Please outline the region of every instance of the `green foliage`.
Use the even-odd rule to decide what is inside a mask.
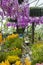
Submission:
[[[0,52],[0,62],[5,61],[5,60],[7,56],[6,52]]]
[[[32,65],[35,65],[37,63],[42,63],[43,61],[43,44],[39,43],[41,44],[34,44],[31,49],[32,51]]]
[[[24,39],[18,39],[20,38],[16,39],[14,43],[14,47],[21,48],[22,48],[23,40]]]
[[[22,53],[21,49],[17,49],[19,50],[12,50],[7,53],[9,55],[16,55],[20,57],[22,54]]]
[[[16,50],[12,50],[7,52],[2,52],[4,51],[0,52],[0,62],[5,61],[8,55],[9,56],[15,56],[16,55],[20,57],[22,56],[22,50],[20,49]]]
[[[17,29],[17,33],[18,33],[21,34],[19,33],[23,34],[25,29],[25,28],[20,27],[20,28]]]
[[[3,61],[5,61],[6,57],[10,55],[16,55],[20,57],[22,56],[22,49],[23,39],[17,38],[14,39],[6,40],[3,46],[2,47],[2,51],[0,53],[0,62]],[[18,49],[15,49],[16,48]]]
[[[14,39],[6,40],[3,47],[1,52],[0,53],[0,62],[5,60],[7,56],[12,55],[16,55],[20,57],[22,56],[22,50],[21,50],[23,42],[23,39],[17,38]],[[15,51],[15,48],[19,48],[17,49]]]
[[[22,48],[23,40],[24,39],[16,38],[14,39],[6,40],[5,44],[4,42],[5,46],[3,47],[8,48],[12,48],[10,49],[17,47],[18,48]]]

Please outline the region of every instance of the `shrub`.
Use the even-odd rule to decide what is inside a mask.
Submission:
[[[4,44],[6,45],[3,47],[8,48],[13,48],[17,47],[18,48],[22,48],[23,40],[24,39],[16,38],[14,39],[6,40]]]
[[[7,53],[9,55],[16,55],[21,57],[22,56],[22,52],[21,49],[17,49],[19,50],[12,50]]]
[[[0,52],[0,62],[5,61],[8,55],[9,56],[13,56],[11,55],[15,56],[16,55],[20,57],[22,56],[22,50],[20,49],[15,49],[17,50],[13,50],[6,52],[2,52],[4,51]]]
[[[0,52],[0,62],[5,61],[7,55],[6,52]]]
[[[32,51],[32,65],[35,65],[37,63],[42,63],[43,61],[43,44],[39,43],[38,44],[34,44],[31,49]]]

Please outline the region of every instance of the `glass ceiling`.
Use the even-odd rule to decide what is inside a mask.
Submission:
[[[29,4],[30,2],[30,7],[38,7],[36,6],[40,7],[43,7],[43,0],[28,0]]]

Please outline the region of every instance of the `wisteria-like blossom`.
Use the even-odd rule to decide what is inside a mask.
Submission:
[[[17,25],[22,27],[26,27],[28,24],[29,23],[36,22],[37,23],[41,23],[39,22],[43,23],[43,16],[41,17],[30,17],[30,12],[29,8],[30,10],[29,6],[29,2],[28,4],[26,0],[20,0],[22,1],[18,0],[0,0],[0,7],[3,11],[4,12],[0,12],[0,14],[3,18],[4,16],[3,15],[7,16],[8,19],[8,17],[14,20],[17,19],[17,23],[13,25]],[[8,26],[9,26],[9,25],[8,24]]]

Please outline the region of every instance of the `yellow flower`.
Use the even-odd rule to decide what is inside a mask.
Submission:
[[[22,65],[21,61],[16,61],[15,65]]]
[[[14,38],[18,37],[18,34],[12,34],[13,39]]]
[[[20,61],[18,61],[14,64],[16,65],[20,65]]]
[[[36,47],[39,48],[43,47],[43,44],[42,43],[38,43],[37,42]]]
[[[18,36],[18,34],[11,34],[13,35],[9,35],[7,38],[7,40],[17,38]]]
[[[5,60],[5,64],[7,65],[11,65],[10,64],[8,60]]]
[[[25,58],[25,65],[31,65],[31,63],[28,58]]]
[[[18,48],[15,49],[18,50]]]
[[[19,60],[21,59],[17,56],[8,56],[7,59],[9,62],[14,62],[18,60]]]
[[[0,65],[10,65],[9,61],[8,60],[4,62],[2,60],[2,64],[1,62]]]
[[[0,32],[0,44],[2,41],[2,34]]]
[[[2,60],[2,63],[0,65],[6,65]]]

